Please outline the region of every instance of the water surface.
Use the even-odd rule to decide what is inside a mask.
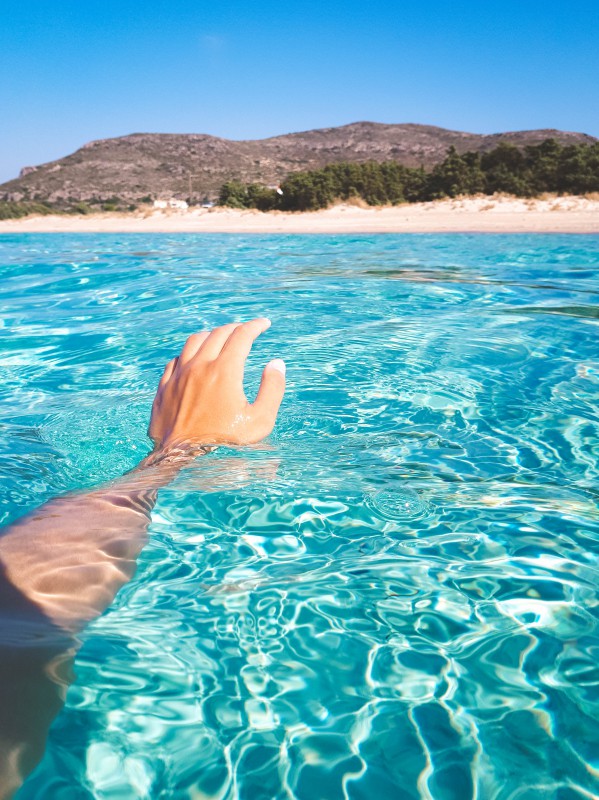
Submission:
[[[145,435],[153,392],[162,369],[190,333],[234,319],[269,316],[274,324],[256,346],[247,368],[248,395],[255,394],[262,366],[269,358],[284,357],[288,366],[288,388],[275,432],[262,447],[220,450],[201,459],[161,492],[137,573],[104,615],[87,629],[66,705],[52,727],[45,758],[18,795],[19,800],[147,799],[342,800],[590,798],[599,795],[599,630],[597,620],[599,309],[599,236],[382,235],[356,236],[128,235],[7,235],[0,237],[0,449],[0,523],[8,522],[59,493],[107,480],[134,466],[150,447]]]

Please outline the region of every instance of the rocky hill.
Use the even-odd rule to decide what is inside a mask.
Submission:
[[[409,166],[431,167],[443,159],[449,146],[454,145],[459,152],[490,150],[503,141],[519,146],[535,144],[553,136],[563,144],[591,143],[598,140],[586,134],[551,130],[539,130],[481,135],[416,124],[385,124],[359,122],[343,126],[284,135],[261,140],[234,141],[201,134],[136,134],[91,142],[67,157],[35,167],[25,167],[18,178],[0,185],[0,199],[18,201],[36,200],[62,205],[78,202],[106,202],[115,199],[127,203],[172,196],[198,201],[205,197],[214,198],[225,181],[234,179],[275,185],[291,172],[315,168],[338,161],[395,160]]]

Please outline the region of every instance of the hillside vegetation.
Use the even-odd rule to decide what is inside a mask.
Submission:
[[[278,185],[296,173],[319,170],[331,164],[393,163],[420,171],[431,171],[444,160],[451,146],[459,156],[469,152],[485,154],[502,144],[510,144],[520,148],[537,145],[551,137],[563,146],[595,143],[596,139],[581,133],[544,130],[481,135],[415,124],[392,125],[360,122],[340,127],[315,130],[252,141],[233,141],[201,134],[137,134],[92,142],[62,159],[38,166],[24,167],[20,177],[0,185],[0,200],[19,203],[47,203],[56,208],[77,210],[78,204],[84,203],[93,209],[122,210],[160,198],[176,197],[197,203],[205,199],[215,200],[223,183],[233,181],[247,184]]]
[[[16,219],[32,215],[38,216],[53,213],[53,209],[49,205],[42,203],[33,203],[27,202],[23,203],[0,201],[0,220],[12,219]]]
[[[236,181],[227,182],[221,187],[219,203],[230,207],[303,211],[324,208],[335,202],[359,198],[371,205],[426,201],[462,195],[505,193],[525,197],[533,197],[544,193],[583,194],[599,191],[599,143],[561,146],[555,139],[548,139],[538,145],[529,145],[522,149],[508,143],[502,143],[487,153],[469,152],[460,154],[452,145],[443,161],[431,170],[407,167],[394,161],[332,164],[321,169],[297,173],[288,177],[281,185],[279,192],[258,184],[246,184]]]

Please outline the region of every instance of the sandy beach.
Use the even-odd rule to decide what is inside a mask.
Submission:
[[[540,233],[599,233],[599,199],[582,197],[558,197],[531,200],[498,196],[455,199],[390,207],[374,208],[355,205],[339,205],[322,211],[301,213],[267,212],[221,208],[158,211],[152,210],[137,211],[130,214],[106,213],[83,216],[64,216],[52,215],[0,221],[0,233],[76,232],[267,233],[431,233],[437,232]]]

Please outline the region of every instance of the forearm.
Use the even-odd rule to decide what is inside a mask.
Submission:
[[[5,668],[0,674],[0,798],[11,796],[42,755],[48,727],[63,702],[64,691],[70,680],[67,668],[77,643],[71,636],[110,605],[118,589],[134,575],[137,556],[145,544],[150,515],[159,489],[169,483],[184,465],[209,449],[197,443],[246,444],[260,441],[271,432],[285,388],[284,364],[278,359],[267,364],[255,403],[249,404],[243,390],[243,366],[255,338],[271,324],[262,317],[244,324],[234,323],[190,336],[178,357],[169,362],[160,381],[152,409],[149,434],[159,449],[130,473],[104,487],[55,499],[0,533],[0,633],[0,664]],[[174,442],[185,443],[185,449],[173,449]]]
[[[51,501],[4,530],[0,538],[0,558],[6,578],[18,592],[34,604],[48,620],[66,630],[75,631],[102,612],[112,601],[118,589],[134,575],[137,557],[144,545],[151,512],[159,489],[170,482],[183,467],[205,449],[152,454],[129,473],[105,486],[83,493],[70,494]]]

